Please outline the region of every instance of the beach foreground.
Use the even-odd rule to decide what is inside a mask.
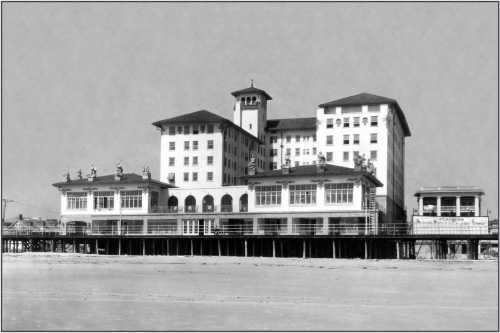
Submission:
[[[423,261],[302,259],[280,258],[125,256],[106,256],[43,253],[43,254],[3,254],[2,330],[287,330],[498,330],[498,282],[496,261]]]

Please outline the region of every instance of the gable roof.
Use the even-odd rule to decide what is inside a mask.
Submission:
[[[265,91],[252,86],[247,88],[231,92],[231,94],[235,97],[237,97],[243,94],[249,94],[254,93],[261,94],[265,96],[267,100],[272,100],[272,97]]]
[[[268,130],[285,130],[308,129],[315,129],[317,121],[315,117],[311,117],[307,118],[298,118],[276,119],[272,119],[267,121],[266,128]]]
[[[58,187],[70,186],[87,185],[103,185],[126,184],[153,184],[158,185],[164,188],[171,188],[175,186],[152,179],[144,180],[141,175],[133,173],[125,173],[120,180],[115,180],[115,174],[109,175],[99,176],[89,183],[88,178],[69,180],[71,181],[67,182],[66,181],[54,183],[53,186]]]
[[[251,179],[266,178],[289,177],[310,176],[314,177],[323,176],[363,176],[367,178],[379,187],[383,185],[377,178],[366,171],[329,164],[325,164],[325,170],[322,172],[319,171],[317,165],[308,165],[293,167],[291,167],[288,174],[283,174],[283,170],[279,169],[275,170],[258,173],[254,175],[250,175],[243,178]]]
[[[405,136],[411,136],[411,134],[407,121],[401,108],[396,100],[391,98],[376,95],[367,93],[362,93],[355,95],[324,103],[319,105],[319,107],[323,108],[335,106],[345,106],[364,105],[383,104],[387,104],[395,106],[396,113],[402,125]]]
[[[253,139],[261,143],[262,143],[259,139],[250,133],[238,126],[228,119],[211,112],[207,110],[200,110],[194,112],[154,122],[152,124],[157,127],[161,128],[162,125],[176,124],[199,123],[218,123],[228,125],[243,133]]]

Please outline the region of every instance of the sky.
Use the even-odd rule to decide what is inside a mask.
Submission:
[[[396,99],[406,115],[412,134],[406,141],[405,202],[410,215],[416,204],[414,194],[421,186],[474,185],[484,189],[483,213],[498,217],[498,60],[497,3],[150,3],[30,3],[2,2],[2,197],[15,201],[7,205],[6,216],[59,217],[59,192],[51,184],[62,180],[67,169],[75,178],[78,168],[86,175],[93,162],[101,175],[113,173],[118,162],[129,172],[140,173],[144,165],[150,166],[153,177],[159,178],[160,135],[151,122],[206,108],[231,120],[233,101],[229,92],[249,86],[250,79],[272,96],[268,118],[314,117],[318,104],[363,92],[367,92]]]

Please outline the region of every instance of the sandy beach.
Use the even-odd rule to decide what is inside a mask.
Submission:
[[[3,254],[2,299],[2,330],[498,330],[498,290],[497,261],[436,261],[352,260],[224,257],[106,256],[39,253],[41,254]]]

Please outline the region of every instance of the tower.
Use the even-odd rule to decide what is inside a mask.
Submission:
[[[250,87],[241,90],[235,91],[231,93],[235,98],[233,121],[236,125],[263,141],[265,140],[265,129],[267,121],[267,101],[273,98],[265,91],[254,87],[252,79]]]

